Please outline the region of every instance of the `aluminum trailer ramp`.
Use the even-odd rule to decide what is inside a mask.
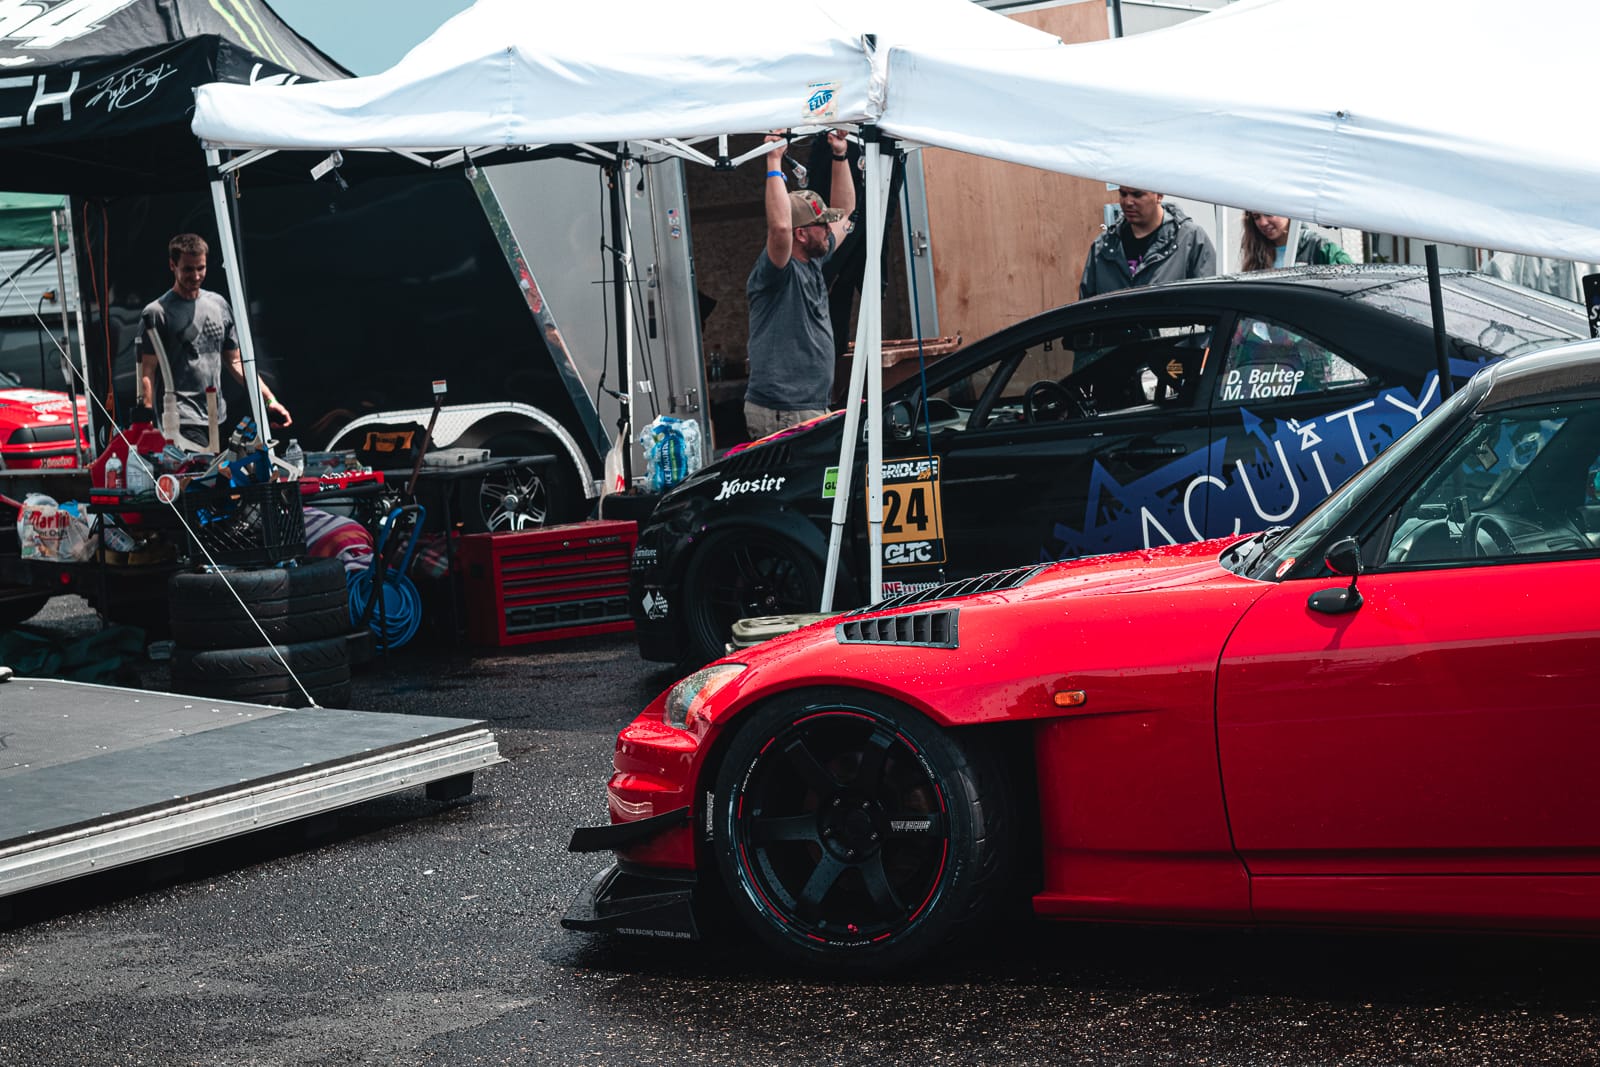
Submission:
[[[430,795],[453,796],[470,793],[473,772],[502,761],[495,738],[480,720],[315,708],[289,709],[65,681],[15,678],[0,683],[0,897],[229,838],[418,786],[429,786]]]

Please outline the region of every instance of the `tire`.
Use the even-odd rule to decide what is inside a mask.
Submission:
[[[218,606],[203,613],[193,612],[173,619],[171,632],[174,641],[193,650],[225,650],[261,645],[264,639],[273,644],[310,642],[345,634],[350,628],[347,592],[319,593],[281,604],[276,610],[269,611],[258,606],[251,608],[254,622],[237,603]]]
[[[530,457],[541,461],[463,480],[456,489],[454,511],[465,533],[496,533],[538,528],[572,521],[580,517],[572,470],[564,460],[549,455],[549,444],[532,434],[510,433],[490,438],[484,445],[495,458]]]
[[[717,866],[734,909],[757,937],[790,960],[831,972],[866,973],[897,969],[968,944],[1002,908],[996,907],[1009,890],[1015,851],[1013,802],[998,759],[972,736],[963,742],[911,709],[886,698],[853,690],[831,689],[788,693],[761,707],[733,739],[718,771],[713,803],[713,831]]]
[[[343,564],[335,559],[316,559],[297,566],[177,574],[168,583],[168,593],[175,612],[180,606],[204,608],[222,604],[236,604],[235,595],[253,608],[258,605],[265,607],[314,593],[345,590],[345,578]]]
[[[348,598],[342,562],[321,559],[298,567],[174,575],[168,586],[172,636],[176,643],[193,651],[256,647],[263,643],[262,631],[270,643],[303,643],[343,634],[348,628]]]
[[[687,667],[694,668],[723,655],[731,637],[733,623],[742,618],[816,611],[821,597],[820,567],[806,551],[784,536],[755,528],[715,532],[697,548],[685,572],[682,600],[685,614]]]
[[[341,706],[348,703],[350,692],[350,664],[347,638],[343,635],[316,641],[215,650],[174,647],[171,664],[174,691],[191,695],[290,707],[305,706],[306,695],[288,672],[291,668],[315,702],[324,706]]]
[[[51,597],[47,594],[0,600],[0,629],[8,629],[26,621],[41,611]]]

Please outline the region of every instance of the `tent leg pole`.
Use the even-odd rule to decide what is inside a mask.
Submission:
[[[612,168],[610,211],[613,260],[614,313],[617,321],[619,397],[620,408],[619,425],[624,492],[631,491],[633,486],[632,467],[633,434],[631,413],[632,379],[632,319],[629,307],[630,288],[629,282],[631,250],[626,184],[627,144],[622,144]]]
[[[235,244],[225,181],[218,171],[221,163],[220,151],[208,147],[205,151],[208,170],[212,177],[210,183],[219,244],[227,277],[230,302],[241,352],[246,391],[257,427],[258,439],[264,447],[270,444],[270,429],[263,400],[244,288],[242,254]]]
[[[863,130],[866,188],[867,262],[857,326],[855,354],[851,361],[850,384],[845,395],[845,421],[842,437],[820,611],[834,611],[838,569],[853,484],[854,462],[860,434],[863,389],[867,388],[869,516],[869,541],[873,541],[868,602],[881,600],[881,347],[879,306],[881,302],[881,254],[887,185],[876,130]],[[876,472],[876,492],[872,489]]]

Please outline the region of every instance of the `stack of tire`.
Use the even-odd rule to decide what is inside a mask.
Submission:
[[[351,662],[348,596],[343,565],[338,559],[321,559],[289,566],[177,574],[169,582],[169,600],[173,642],[171,669],[173,691],[190,695],[286,707],[302,707],[311,702],[324,707],[346,707],[350,696]]]

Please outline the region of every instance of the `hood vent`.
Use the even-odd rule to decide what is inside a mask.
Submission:
[[[789,465],[792,453],[791,446],[785,440],[749,448],[724,458],[717,463],[718,472],[726,477],[741,477],[778,469]]]
[[[990,573],[888,598],[867,607],[857,609],[849,614],[860,614],[916,605],[938,600],[1016,588],[1024,584],[1035,575],[1052,564],[1044,563],[1028,567]]]
[[[958,648],[957,609],[940,610],[848,620],[836,626],[836,639],[841,644],[871,644],[949,648]]]

